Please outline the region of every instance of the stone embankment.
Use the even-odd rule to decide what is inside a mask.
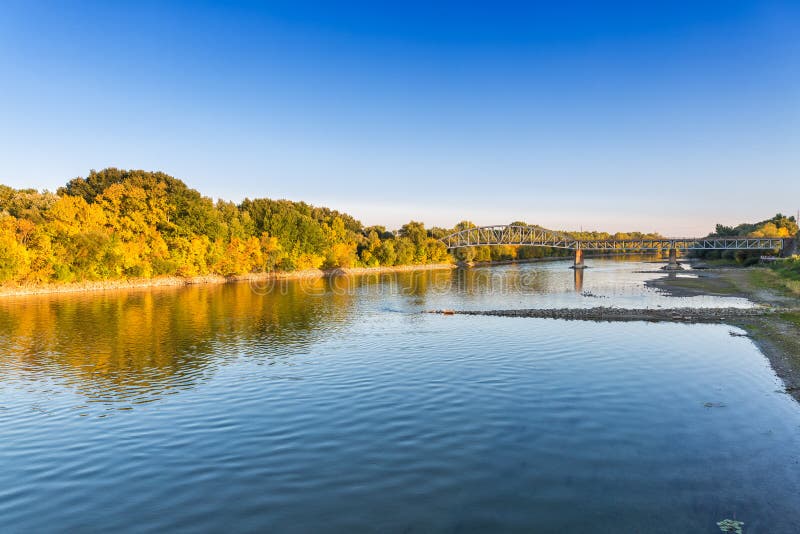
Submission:
[[[527,309],[511,310],[488,310],[484,311],[464,310],[440,310],[429,312],[447,315],[475,315],[509,317],[545,318],[571,320],[620,322],[629,321],[707,323],[722,323],[737,319],[749,317],[757,317],[790,311],[797,311],[780,308],[757,307],[749,308],[684,308],[662,309],[658,308],[630,309],[606,307],[588,308]]]

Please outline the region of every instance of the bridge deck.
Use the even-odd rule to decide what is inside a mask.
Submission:
[[[575,250],[639,250],[646,251],[671,249],[682,250],[772,250],[784,248],[784,238],[743,238],[739,237],[697,238],[624,239],[580,240],[570,236],[535,226],[515,226],[507,225],[470,228],[454,233],[442,239],[448,249],[479,246],[520,245],[518,246],[542,246]]]

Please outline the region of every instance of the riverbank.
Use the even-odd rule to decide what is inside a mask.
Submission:
[[[662,276],[646,282],[646,286],[657,289],[670,296],[681,297],[708,295],[746,298],[757,305],[751,308],[715,308],[631,309],[600,307],[582,309],[578,308],[465,311],[459,310],[442,310],[431,312],[449,315],[481,315],[507,317],[549,318],[553,319],[616,322],[633,321],[699,323],[723,323],[741,328],[768,359],[774,370],[784,383],[785,391],[800,402],[800,294],[795,285],[771,269],[763,267],[725,267],[688,271]],[[652,274],[663,274],[662,270]]]
[[[210,275],[190,277],[165,276],[150,278],[136,278],[62,283],[54,283],[20,286],[0,286],[0,297],[34,295],[61,293],[72,293],[134,289],[175,287],[204,284],[220,284],[242,282],[251,282],[256,283],[277,280],[293,280],[345,276],[357,276],[418,271],[454,269],[456,265],[449,263],[362,268],[341,268],[324,270],[318,269],[284,272],[256,273],[228,276]]]
[[[721,267],[704,270],[695,277],[665,277],[650,281],[646,284],[674,296],[718,295],[746,298],[763,307],[772,308],[775,312],[768,315],[732,317],[728,322],[745,330],[754,342],[767,357],[776,373],[783,380],[787,392],[800,401],[800,310],[800,294],[783,278],[773,270],[765,267]]]

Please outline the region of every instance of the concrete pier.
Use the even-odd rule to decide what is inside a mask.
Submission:
[[[571,267],[574,269],[585,269],[583,249],[577,248],[575,251],[575,256],[574,265]]]
[[[665,270],[674,271],[683,269],[677,260],[677,249],[671,248],[669,251],[669,257],[668,264],[664,268]]]

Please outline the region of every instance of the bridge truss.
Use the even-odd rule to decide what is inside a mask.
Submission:
[[[621,251],[698,250],[776,250],[784,248],[784,238],[735,238],[731,237],[711,238],[679,238],[633,239],[620,240],[614,239],[586,240],[578,240],[566,234],[556,232],[537,226],[499,225],[470,228],[459,231],[445,237],[441,240],[449,250],[467,247],[510,245],[552,247],[572,250]]]

